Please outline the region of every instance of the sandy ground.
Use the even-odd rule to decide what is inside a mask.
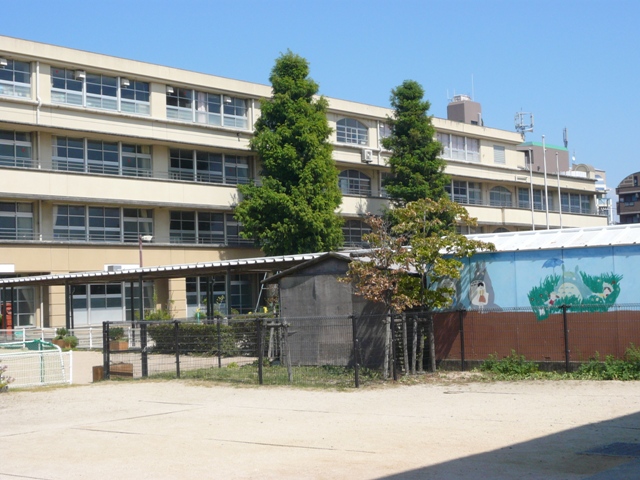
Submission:
[[[640,382],[587,382],[437,383],[412,386],[392,386],[345,391],[311,390],[276,387],[231,387],[182,381],[117,381],[0,393],[0,479],[221,479],[515,479],[640,479],[639,448],[623,457],[584,453],[588,450],[618,442],[640,445]],[[91,364],[100,364],[101,356],[74,356],[74,381],[91,382]]]

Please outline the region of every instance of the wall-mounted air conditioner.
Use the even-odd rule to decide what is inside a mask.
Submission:
[[[373,154],[372,150],[368,149],[364,149],[362,150],[361,151],[361,161],[364,163],[371,163],[373,160]]]

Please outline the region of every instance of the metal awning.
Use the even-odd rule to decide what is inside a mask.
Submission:
[[[64,285],[98,283],[134,282],[140,279],[151,280],[165,278],[179,278],[197,276],[210,276],[215,274],[231,272],[236,273],[261,273],[290,268],[300,263],[315,259],[325,253],[313,253],[307,254],[263,257],[185,264],[168,265],[127,269],[112,271],[96,271],[32,276],[5,278],[0,278],[0,287]]]

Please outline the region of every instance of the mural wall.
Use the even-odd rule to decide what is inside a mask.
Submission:
[[[640,303],[636,288],[640,288],[640,245],[616,247],[602,247],[514,252],[500,252],[481,254],[466,260],[461,278],[453,286],[456,292],[453,309],[494,310],[517,308],[531,309],[540,321],[546,319],[552,312],[556,313],[558,304],[572,305],[570,312],[605,312],[614,304],[625,304]]]

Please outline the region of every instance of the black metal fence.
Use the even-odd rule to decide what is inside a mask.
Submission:
[[[439,368],[463,370],[472,368],[492,355],[505,358],[514,351],[548,370],[571,371],[578,365],[597,356],[604,359],[608,354],[620,359],[630,345],[640,345],[640,305],[623,305],[605,311],[572,313],[570,307],[559,307],[542,321],[529,309],[454,311],[433,313],[415,312],[389,317],[384,315],[298,318],[267,318],[263,317],[213,318],[199,321],[187,320],[126,323],[106,322],[103,327],[104,357],[104,376],[111,379],[118,376],[204,379],[231,383],[316,385],[355,386]],[[128,326],[128,344],[109,341],[113,328]]]

